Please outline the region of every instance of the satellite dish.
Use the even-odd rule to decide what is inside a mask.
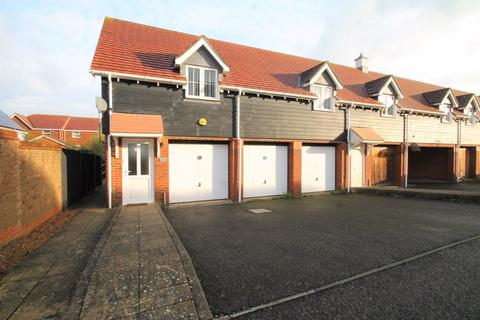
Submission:
[[[108,105],[107,103],[104,99],[100,97],[96,97],[95,99],[96,107],[99,112],[104,112],[108,109]]]

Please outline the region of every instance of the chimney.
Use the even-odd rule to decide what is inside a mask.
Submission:
[[[360,70],[365,73],[368,73],[368,62],[369,58],[364,55],[362,51],[360,55],[357,59],[355,59],[356,68]]]

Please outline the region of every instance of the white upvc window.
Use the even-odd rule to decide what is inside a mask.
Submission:
[[[218,100],[218,71],[215,69],[193,66],[187,66],[187,78],[186,97],[191,98],[211,100]]]
[[[317,100],[314,101],[314,105],[313,108],[314,110],[325,111],[333,111],[333,106],[334,108],[333,101],[333,89],[331,86],[317,85],[313,85],[313,90],[314,92],[317,96]]]
[[[42,130],[42,134],[46,136],[50,136],[51,134],[51,130]]]
[[[379,102],[381,102],[385,107],[382,114],[385,116],[395,116],[395,97],[392,95],[391,95],[384,94],[379,96]]]
[[[72,138],[75,139],[76,139],[80,138],[81,134],[80,131],[72,131]]]

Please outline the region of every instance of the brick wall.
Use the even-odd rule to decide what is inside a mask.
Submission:
[[[0,245],[5,244],[15,238],[28,233],[34,228],[62,210],[61,148],[57,145],[45,141],[37,144],[18,141],[13,133],[0,130]]]
[[[80,138],[72,138],[72,131],[64,131],[64,136],[62,141],[70,145],[78,145],[86,147],[88,147],[93,141],[98,140],[98,133],[96,132],[87,132],[81,131],[80,134]]]

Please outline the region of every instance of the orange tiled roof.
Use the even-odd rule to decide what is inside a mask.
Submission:
[[[70,130],[88,130],[97,131],[99,127],[98,118],[79,117],[75,117],[64,115],[54,115],[38,114],[34,114],[27,116],[17,113],[15,115],[27,123],[34,129],[54,129],[59,130],[63,129]]]
[[[104,23],[91,66],[91,70],[123,73],[174,80],[185,80],[174,67],[175,59],[189,49],[201,37],[198,36],[106,17]],[[290,94],[314,96],[307,88],[298,86],[299,78],[302,73],[318,65],[321,61],[212,39],[208,39],[209,43],[231,69],[223,78],[221,85]],[[351,67],[331,63],[332,68],[344,87],[337,92],[337,99],[342,100],[367,104],[380,105],[378,101],[367,94],[365,87],[366,83],[386,76],[386,74],[371,72],[366,73]],[[401,107],[431,112],[439,112],[436,108],[431,106],[424,98],[423,93],[441,89],[442,87],[403,78],[394,77],[405,96],[398,102]],[[467,94],[466,92],[453,90],[455,95]]]

